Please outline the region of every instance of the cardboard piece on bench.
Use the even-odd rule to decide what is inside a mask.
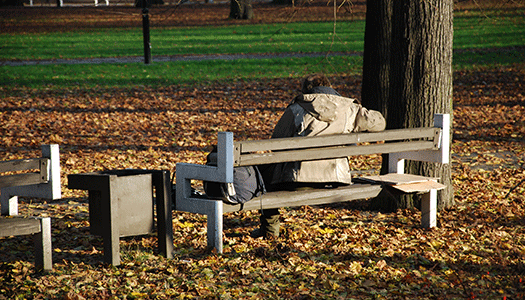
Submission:
[[[369,176],[359,177],[365,180],[389,185],[390,186],[405,193],[422,192],[428,191],[433,189],[438,190],[445,188],[446,186],[437,182],[438,178],[428,177],[416,175],[408,174],[403,174],[391,173],[384,175]]]
[[[428,191],[433,189],[438,190],[444,189],[446,186],[444,185],[431,180],[428,180],[430,181],[407,184],[393,185],[392,187],[406,193],[423,192]]]

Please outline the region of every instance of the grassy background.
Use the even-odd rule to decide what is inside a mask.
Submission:
[[[354,52],[363,50],[365,20],[337,22],[334,36],[334,24],[330,22],[315,22],[315,24],[303,22],[282,24],[237,25],[233,26],[180,28],[151,28],[152,55],[157,56],[215,54],[310,52]],[[33,34],[0,34],[0,40],[3,45],[3,50],[0,54],[0,60],[12,60],[97,58],[135,56],[143,55],[142,27],[136,28],[94,28],[88,31],[61,32]],[[494,16],[489,17],[476,14],[458,13],[454,24],[455,33],[454,42],[454,49],[465,49],[520,46],[525,45],[525,11],[512,11],[505,14],[496,11]]]
[[[296,77],[308,72],[315,72],[356,74],[361,71],[362,59],[358,56],[340,56],[309,58],[282,58],[197,61],[187,61],[155,62],[155,56],[220,54],[232,54],[340,52],[353,53],[363,51],[364,20],[337,22],[335,34],[333,22],[299,23],[232,26],[178,28],[153,28],[151,34],[153,64],[148,66],[142,63],[84,64],[77,65],[59,64],[48,65],[0,66],[0,86],[7,87],[53,88],[90,87],[98,86],[113,87],[144,85],[155,86],[177,84],[187,84],[218,80]],[[481,12],[461,11],[456,12],[454,42],[454,66],[455,70],[492,66],[510,65],[525,62],[525,19],[522,10],[494,10]],[[0,61],[13,61],[37,59],[49,60],[64,59],[123,57],[143,55],[142,33],[141,28],[94,29],[87,31],[80,31],[56,33],[0,34],[0,41],[4,46],[0,56]],[[3,93],[11,91],[5,88]]]
[[[117,87],[144,85],[153,86],[196,83],[206,81],[216,81],[229,79],[233,77],[245,79],[276,78],[296,77],[311,72],[342,73],[351,73],[356,74],[361,71],[362,61],[361,56],[342,56],[344,57],[294,58],[248,59],[203,61],[189,62],[165,62],[148,65],[141,63],[104,64],[54,65],[43,65],[8,67],[0,67],[2,84],[8,84],[12,87],[53,88],[90,87],[96,86]]]
[[[305,23],[242,25],[211,27],[203,27],[151,28],[151,34],[152,54],[159,56],[209,54],[270,53],[295,52],[361,51],[363,47],[364,21],[338,22],[335,39],[333,33],[333,23],[327,22]],[[42,34],[27,34],[21,35],[5,34],[0,37],[6,48],[0,55],[0,59],[6,60],[49,59],[63,58],[67,59],[78,58],[89,58],[135,56],[143,55],[143,46],[142,27],[135,28],[108,28],[94,29],[89,31],[61,32]]]

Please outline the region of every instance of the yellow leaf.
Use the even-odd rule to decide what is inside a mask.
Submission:
[[[131,296],[138,298],[146,297],[148,295],[147,293],[133,292],[132,291]]]
[[[334,230],[330,228],[326,228],[324,229],[318,228],[318,231],[322,234],[329,234],[334,233]]]
[[[176,224],[181,228],[189,228],[194,227],[194,224],[186,221],[187,222],[181,223]]]

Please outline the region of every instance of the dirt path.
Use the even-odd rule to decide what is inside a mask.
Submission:
[[[316,53],[288,53],[252,54],[224,54],[202,55],[191,55],[169,56],[152,56],[152,62],[185,61],[226,60],[249,59],[287,58],[315,57],[334,56],[358,56],[363,54],[361,53],[351,53],[337,52],[329,53],[320,52]],[[114,63],[136,63],[145,61],[143,56],[135,56],[133,57],[101,58],[71,59],[35,60],[13,61],[0,61],[0,66],[11,66],[34,65],[68,64],[91,64]]]

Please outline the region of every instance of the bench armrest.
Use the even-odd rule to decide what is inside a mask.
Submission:
[[[218,149],[217,166],[213,166],[184,163],[176,163],[176,209],[179,210],[191,197],[191,179],[229,183],[233,183],[234,156],[233,133],[229,132],[220,132],[218,135]]]
[[[441,129],[440,140],[438,150],[426,150],[402,152],[389,154],[389,172],[393,173],[404,174],[404,159],[419,161],[439,163],[445,164],[449,163],[450,151],[450,129],[451,123],[449,114],[435,114],[434,119],[434,127]]]

